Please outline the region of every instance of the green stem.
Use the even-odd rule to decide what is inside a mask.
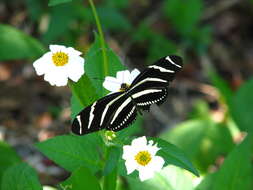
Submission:
[[[103,190],[114,190],[116,189],[117,181],[117,165],[110,173],[104,176],[103,185]],[[106,149],[106,153],[105,151],[106,157],[106,159],[104,167],[106,166],[106,162],[108,161],[110,155],[113,148],[114,147],[108,147],[107,145]]]
[[[100,38],[100,43],[102,51],[103,61],[104,72],[104,76],[107,76],[109,74],[108,71],[108,64],[106,52],[105,43],[104,37],[101,25],[97,12],[95,6],[93,2],[93,0],[89,0],[90,5],[92,9],[93,14],[95,18],[96,26],[97,24],[98,31]]]

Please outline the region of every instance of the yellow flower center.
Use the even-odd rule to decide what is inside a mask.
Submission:
[[[69,57],[66,53],[62,52],[57,52],[53,54],[52,57],[53,63],[57,66],[63,66],[68,63]]]
[[[135,154],[135,159],[137,162],[139,164],[143,166],[145,166],[150,162],[152,158],[150,153],[147,151],[140,151],[136,156]]]
[[[124,92],[127,91],[130,86],[130,85],[126,83],[122,83],[120,89],[119,90],[120,92]]]

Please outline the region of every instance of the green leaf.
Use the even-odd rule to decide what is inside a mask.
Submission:
[[[232,111],[231,113],[233,118],[237,124],[240,129],[244,131],[253,131],[252,122],[253,124],[253,119],[252,115],[253,111],[253,100],[251,95],[253,94],[253,79],[247,81],[236,93],[233,99]]]
[[[156,138],[148,138],[151,139],[156,143],[158,143],[158,147],[161,148],[158,152],[157,155],[162,156],[165,161],[165,166],[169,164],[171,164],[180,167],[189,171],[194,174],[194,175],[199,176],[199,174],[190,161],[184,153],[183,151],[178,148],[174,145],[162,139]]]
[[[38,177],[36,173],[33,168],[31,168],[28,164],[24,163],[20,163],[9,168],[8,169],[5,173],[3,177],[2,182],[1,189],[4,190],[42,190],[42,187],[39,182]]]
[[[101,190],[99,183],[99,182],[95,176],[86,168],[84,167],[80,167],[80,168],[74,171],[71,176],[67,180],[60,184],[60,189],[65,190],[65,189],[82,190],[87,189],[87,187],[92,190]]]
[[[92,83],[96,89],[96,91],[99,97],[101,97],[107,94],[108,92],[104,89],[102,83],[103,85],[104,78],[106,77],[104,73],[104,69],[102,53],[100,45],[100,39],[98,35],[96,33],[95,37],[95,41],[90,48],[87,53],[85,57],[86,59],[85,68],[85,72],[92,82]],[[108,59],[108,67],[109,75],[115,77],[117,72],[118,71],[125,70],[125,68],[121,63],[119,59],[115,54],[110,48],[106,47],[106,51]]]
[[[21,162],[21,160],[19,156],[17,154],[9,145],[4,142],[0,141],[0,172],[0,183],[1,185],[1,180],[2,176],[7,169],[8,168],[13,165],[19,162]]]
[[[97,100],[98,97],[96,93],[95,89],[90,80],[87,76],[85,73],[79,80],[77,83],[71,81],[69,82],[71,89],[72,93],[71,104],[71,114],[72,120],[84,107],[88,106],[96,100]]]
[[[181,148],[186,154],[192,160],[195,165],[196,163],[197,168],[203,172],[206,172],[209,166],[214,163],[218,156],[228,154],[232,150],[234,146],[232,138],[229,130],[226,125],[216,123],[211,120],[207,119],[197,119],[195,120],[191,120],[183,123],[176,127],[172,130],[167,133],[163,134],[162,138],[165,139]]]
[[[0,42],[1,46],[0,51],[0,61],[8,60],[25,59],[30,59],[35,58],[42,55],[45,51],[45,50],[40,42],[18,30],[13,27],[6,25],[0,24]]]
[[[102,152],[101,147],[102,149],[103,143],[101,137],[96,133],[91,133],[93,134],[88,134],[84,136],[72,136],[70,135],[58,136],[43,142],[37,143],[35,147],[44,154],[50,159],[65,169],[69,171],[73,171],[82,166],[86,167],[93,172],[99,171],[97,170],[101,168],[100,162],[99,151]]]
[[[52,6],[58,5],[64,3],[70,2],[73,0],[49,0],[49,4],[47,5]]]
[[[195,189],[197,190],[214,190],[218,189],[225,190],[236,190],[240,189],[247,190],[251,190],[253,186],[252,179],[253,175],[252,160],[253,147],[252,134],[248,134],[248,135],[241,144],[236,147],[228,156],[225,160],[220,169],[220,170],[213,175],[208,177],[202,181],[200,185]]]
[[[151,189],[158,190],[193,190],[193,186],[191,177],[190,176],[185,174],[184,170],[180,168],[173,166],[168,166],[164,168],[160,172],[156,172],[155,176],[152,178],[142,182],[138,179],[134,179],[129,177],[127,177],[128,184],[130,190],[147,190]]]

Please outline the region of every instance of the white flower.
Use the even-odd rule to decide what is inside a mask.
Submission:
[[[125,161],[126,159],[125,163],[127,171],[127,175],[133,172],[134,170],[138,170],[139,172],[139,177],[141,181],[151,178],[154,176],[154,172],[156,171],[156,172],[161,170],[164,164],[164,160],[162,157],[158,156],[155,155],[160,148],[157,147],[157,144],[153,145],[153,141],[151,140],[150,140],[147,145],[147,140],[145,136],[134,139],[130,145],[123,146],[123,155],[122,157]]]
[[[131,73],[127,70],[117,72],[116,77],[107,76],[103,84],[104,88],[112,92],[117,92],[122,90],[121,88],[122,86],[120,85],[124,84],[129,87],[135,78],[139,75],[140,71],[138,69],[134,69]]]
[[[80,56],[81,54],[82,53],[76,50],[71,47],[67,47],[60,45],[50,45],[49,48],[50,48],[50,52],[45,53],[45,54],[34,62],[33,65],[38,75],[43,75],[44,73],[44,80],[48,81],[51,85],[62,86],[68,85],[67,84],[68,78],[76,82],[78,81],[80,77],[84,74],[84,59]]]

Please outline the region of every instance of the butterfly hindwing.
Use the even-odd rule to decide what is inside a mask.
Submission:
[[[136,93],[132,95],[133,99],[133,100],[137,106],[137,107],[143,109],[141,110],[145,110],[149,111],[151,105],[154,104],[160,105],[161,104],[166,100],[168,93],[168,91],[166,87],[164,88],[152,88],[141,91]]]

